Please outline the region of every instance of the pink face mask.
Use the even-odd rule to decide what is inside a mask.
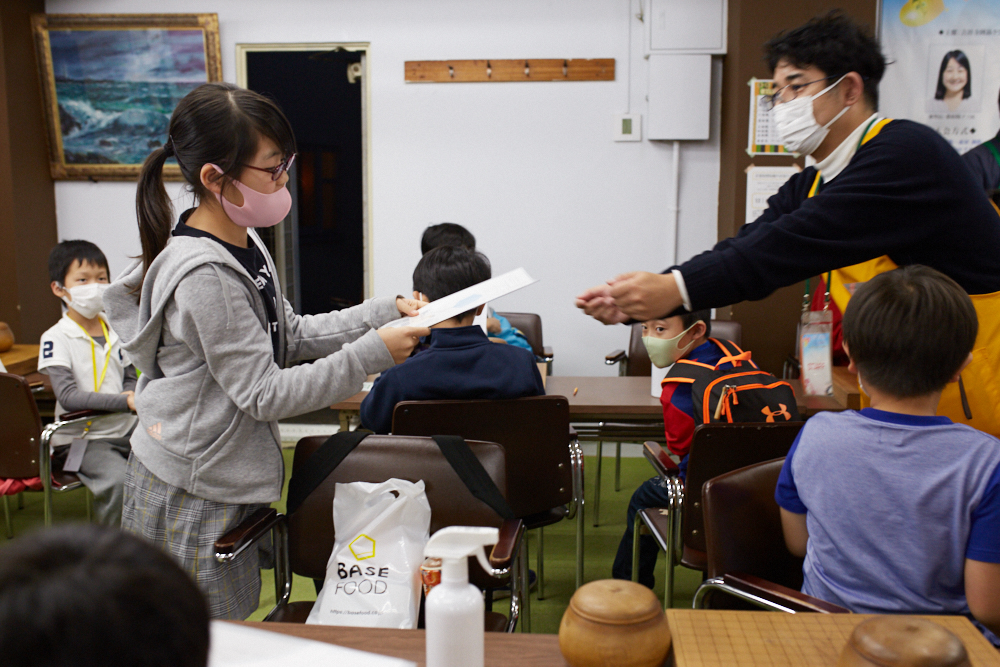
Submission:
[[[217,193],[216,196],[229,218],[238,226],[260,228],[271,227],[281,222],[288,214],[291,208],[292,202],[291,194],[286,187],[282,187],[276,192],[269,194],[261,193],[233,178],[232,182],[243,195],[244,202],[242,206],[236,206]],[[217,165],[210,165],[220,173],[224,173]]]

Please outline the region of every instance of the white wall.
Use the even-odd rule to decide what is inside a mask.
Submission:
[[[419,236],[430,222],[453,221],[470,227],[497,274],[522,265],[541,282],[492,305],[501,310],[522,310],[542,314],[546,343],[556,350],[555,372],[564,375],[600,375],[615,372],[602,364],[604,354],[627,343],[627,333],[623,327],[604,327],[575,310],[572,298],[583,289],[629,269],[660,270],[674,262],[675,245],[670,222],[671,144],[654,142],[616,143],[611,140],[613,114],[629,111],[645,114],[647,70],[638,0],[368,0],[217,0],[207,5],[202,1],[46,0],[48,13],[218,12],[225,80],[234,81],[236,43],[370,42],[374,280],[376,294],[409,293],[411,272],[419,257]],[[615,82],[449,84],[405,84],[404,60],[523,58],[616,58]],[[115,273],[140,251],[134,220],[134,185],[127,183],[58,182],[55,188],[60,238],[89,238],[105,249]],[[682,144],[679,255],[682,260],[713,245],[716,233],[719,162],[719,91],[721,63],[713,67],[712,140]],[[180,185],[173,185],[171,196],[181,196]]]

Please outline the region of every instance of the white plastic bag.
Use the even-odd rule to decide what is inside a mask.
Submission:
[[[307,620],[311,624],[412,629],[417,627],[421,585],[419,568],[423,561],[423,550],[428,539],[431,510],[425,494],[423,481],[411,482],[394,478],[381,483],[356,482],[336,485],[333,514],[337,537],[327,568],[326,579]]]

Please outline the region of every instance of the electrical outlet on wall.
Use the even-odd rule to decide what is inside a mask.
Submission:
[[[613,137],[615,142],[630,141],[640,141],[642,137],[641,126],[642,115],[638,114],[619,114],[614,117],[614,128]]]

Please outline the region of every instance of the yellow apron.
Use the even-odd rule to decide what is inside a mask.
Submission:
[[[1000,291],[988,294],[970,295],[979,320],[979,329],[973,352],[973,362],[961,373],[971,419],[966,418],[958,383],[947,384],[938,407],[938,414],[947,416],[957,423],[966,424],[1000,438]],[[842,314],[856,286],[881,273],[899,268],[887,255],[833,271],[831,275],[830,294]],[[881,119],[868,128],[859,147],[878,134],[891,119]],[[822,177],[818,172],[808,196],[813,197],[821,185]],[[870,405],[868,397],[862,391],[861,400],[863,408]]]

